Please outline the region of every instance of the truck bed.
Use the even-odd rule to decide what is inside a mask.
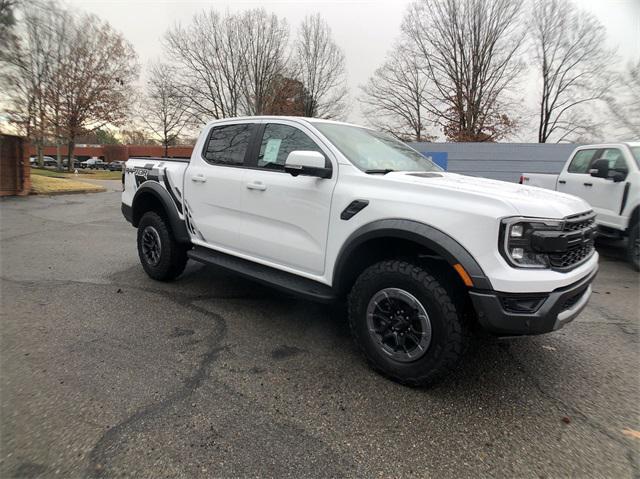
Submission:
[[[536,173],[523,173],[520,179],[520,183],[525,185],[538,187],[553,190],[557,190],[557,185],[558,175],[554,174]]]

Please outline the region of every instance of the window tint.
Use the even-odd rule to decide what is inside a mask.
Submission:
[[[316,144],[315,142],[304,133],[296,128],[287,125],[277,124],[267,124],[265,128],[259,153],[257,166],[261,168],[280,170],[284,170],[284,166],[286,159],[291,152],[298,150],[323,152]]]
[[[239,125],[227,125],[218,127],[214,127],[211,131],[204,153],[207,161],[218,164],[235,165],[239,166],[243,165],[245,155],[251,135],[253,125],[249,124],[241,124]]]
[[[610,169],[623,170],[627,170],[626,162],[623,154],[621,150],[616,148],[609,148],[604,150],[600,158],[608,161]]]
[[[591,150],[581,150],[576,153],[571,162],[568,168],[568,173],[580,173],[587,174],[594,155],[597,150],[589,149]]]

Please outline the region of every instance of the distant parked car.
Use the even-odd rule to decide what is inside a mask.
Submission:
[[[81,168],[81,162],[74,158],[73,163],[73,167],[74,169]],[[63,160],[62,164],[64,168],[67,168],[68,163],[68,159],[63,159]]]
[[[100,159],[95,158],[91,158],[87,160],[80,163],[81,168],[98,169],[107,169],[107,163]]]
[[[43,156],[43,165],[46,166],[57,166],[57,160],[49,156]],[[38,161],[37,156],[33,156],[29,159],[31,167],[32,166],[38,166]]]
[[[107,168],[111,171],[121,171],[123,168],[124,162],[122,161],[114,161],[107,164]]]

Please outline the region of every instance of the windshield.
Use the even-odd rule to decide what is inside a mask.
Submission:
[[[442,171],[439,167],[412,148],[388,135],[361,127],[338,124],[317,122],[313,125],[328,138],[355,166],[364,171],[374,173],[382,173],[390,171]]]
[[[640,146],[635,146],[630,148],[634,156],[636,162],[639,168],[640,168]]]

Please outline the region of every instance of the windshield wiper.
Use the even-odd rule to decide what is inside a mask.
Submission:
[[[391,172],[393,172],[396,170],[392,169],[369,169],[364,171],[366,172],[364,173],[371,174],[381,174],[385,175]]]

